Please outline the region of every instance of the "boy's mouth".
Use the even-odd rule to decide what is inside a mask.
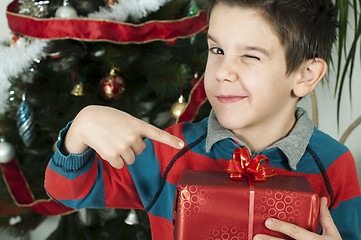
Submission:
[[[216,96],[216,97],[220,103],[224,104],[237,102],[242,100],[246,98],[246,96],[242,96],[228,95],[219,95],[221,96]]]

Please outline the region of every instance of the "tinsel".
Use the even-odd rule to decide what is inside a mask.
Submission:
[[[113,4],[106,7],[101,8],[98,12],[92,13],[88,15],[88,18],[93,19],[100,19],[117,21],[122,22],[126,21],[129,17],[134,20],[137,21],[142,18],[147,16],[149,13],[157,11],[163,5],[171,0],[131,0],[133,1],[125,0],[119,0]]]
[[[7,100],[9,96],[9,89],[11,85],[9,81],[9,78],[17,76],[25,71],[28,71],[29,68],[33,63],[35,59],[39,59],[43,50],[47,45],[49,41],[36,39],[33,39],[31,42],[21,41],[18,40],[14,46],[0,48],[0,114],[4,113],[7,107]]]

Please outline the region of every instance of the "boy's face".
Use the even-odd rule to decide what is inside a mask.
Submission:
[[[281,120],[283,125],[287,120],[290,124],[294,124],[294,110],[298,99],[291,94],[294,84],[299,75],[297,72],[286,75],[285,50],[274,30],[261,16],[255,9],[243,8],[236,6],[231,7],[221,3],[214,6],[210,16],[208,38],[209,52],[205,75],[205,89],[209,100],[221,125],[231,130],[237,135],[248,130],[266,131],[271,128],[279,126]]]

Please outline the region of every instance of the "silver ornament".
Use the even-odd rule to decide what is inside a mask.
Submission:
[[[15,154],[15,152],[14,148],[11,143],[7,142],[6,142],[4,138],[0,138],[0,163],[6,163],[10,162],[13,158]]]
[[[17,125],[20,136],[22,139],[26,147],[29,147],[35,139],[35,135],[36,135],[35,131],[34,116],[33,110],[31,109],[30,105],[26,99],[24,94],[16,116],[17,118]]]
[[[131,225],[135,225],[139,224],[139,221],[136,213],[135,210],[131,209],[127,217],[124,221],[126,224]]]
[[[59,7],[56,11],[55,16],[57,18],[61,18],[65,19],[76,18],[78,17],[78,15],[76,11],[73,7],[69,5],[68,0],[64,0],[63,2],[63,6]]]
[[[36,7],[34,12],[34,16],[38,18],[44,18],[48,17],[49,13],[49,7],[48,9],[49,1],[39,1],[34,3]]]
[[[19,0],[20,5],[19,6],[19,13],[23,15],[26,15],[39,18],[43,18],[48,17],[49,13],[49,1],[47,0],[36,1],[34,0]]]

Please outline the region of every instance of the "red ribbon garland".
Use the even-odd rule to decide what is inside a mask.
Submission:
[[[253,158],[251,158],[250,154],[247,148],[236,148],[233,154],[233,159],[226,162],[225,171],[230,174],[230,178],[234,180],[244,180],[245,177],[251,183],[255,181],[264,181],[266,178],[276,175],[272,169],[267,169],[268,165],[269,165],[270,161],[267,157],[263,155],[259,155]]]
[[[197,114],[199,109],[207,100],[207,98],[204,87],[204,76],[202,76],[198,81],[194,87],[193,87],[189,96],[189,99],[185,110],[178,119],[177,122],[192,122]]]
[[[16,0],[8,5],[6,14],[7,16],[9,28],[13,31],[22,35],[35,38],[54,40],[61,39],[72,39],[88,41],[104,41],[127,44],[132,43],[140,44],[160,40],[167,41],[179,38],[186,38],[205,31],[208,26],[207,14],[203,11],[200,11],[195,15],[176,20],[164,21],[150,21],[140,24],[132,24],[106,20],[86,19],[69,19],[47,18],[36,18],[22,15],[17,13],[19,2]]]
[[[16,205],[20,207],[24,207],[29,209],[40,214],[49,216],[56,215],[62,215],[77,211],[73,209],[65,206],[51,199],[47,199],[35,200],[35,199],[21,170],[18,162],[16,158],[14,158],[9,162],[4,164],[0,164],[3,174],[4,181],[13,200]]]

